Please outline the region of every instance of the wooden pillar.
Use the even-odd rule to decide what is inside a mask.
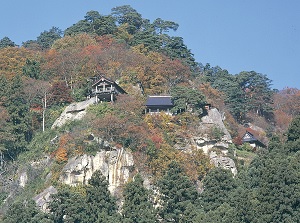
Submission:
[[[114,102],[113,95],[113,93],[111,93],[111,102]]]

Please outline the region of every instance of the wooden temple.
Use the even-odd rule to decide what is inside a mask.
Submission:
[[[115,82],[103,76],[101,76],[96,79],[96,80],[92,85],[92,91],[90,96],[92,97],[96,97],[96,102],[113,102],[116,100],[116,96],[120,94],[126,94],[125,90],[124,90]]]
[[[147,97],[145,113],[155,114],[156,113],[164,112],[168,114],[172,115],[171,109],[173,108],[173,105],[171,96],[149,96]]]

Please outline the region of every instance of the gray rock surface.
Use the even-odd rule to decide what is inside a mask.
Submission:
[[[63,125],[68,121],[78,120],[82,119],[85,115],[86,113],[86,109],[91,105],[95,103],[96,101],[95,97],[93,97],[88,100],[80,102],[73,103],[66,107],[62,114],[60,116],[53,124],[51,128],[61,127]]]
[[[215,126],[219,128],[223,131],[224,135],[223,134],[222,141],[232,142],[231,141],[232,139],[230,134],[226,128],[223,122],[224,118],[216,108],[212,108],[208,110],[208,114],[201,119],[202,123],[201,124],[202,129],[205,130],[209,129]]]
[[[36,203],[36,204],[42,211],[47,212],[48,210],[48,205],[47,205],[51,200],[51,196],[52,194],[56,194],[57,192],[56,188],[55,188],[52,186],[51,186],[47,188],[42,192],[33,198]]]
[[[104,150],[97,152],[96,156],[88,155],[84,155],[72,158],[68,162],[63,169],[60,181],[66,184],[74,186],[80,184],[87,184],[92,175],[96,170],[100,170],[107,179],[109,183],[109,189],[112,194],[114,194],[117,188],[127,182],[134,167],[133,155],[122,148],[120,149],[116,149],[109,151]]]
[[[211,151],[209,155],[210,157],[211,163],[212,163],[217,167],[222,167],[222,168],[231,170],[232,174],[235,175],[237,174],[237,169],[235,163],[231,158],[227,157],[222,154],[223,155],[216,155],[218,154],[214,151]]]

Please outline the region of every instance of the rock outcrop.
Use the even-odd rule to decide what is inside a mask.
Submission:
[[[72,158],[68,162],[63,169],[63,173],[60,178],[60,181],[66,184],[74,186],[80,184],[87,184],[92,175],[96,170],[100,170],[107,179],[109,183],[109,189],[112,194],[114,194],[117,188],[127,182],[134,167],[133,155],[122,148],[120,149],[115,149],[110,151],[104,150],[99,151],[95,156],[89,155],[84,155]]]
[[[230,134],[226,128],[223,122],[224,118],[219,112],[216,108],[208,109],[206,116],[202,117],[201,122],[199,126],[199,135],[193,137],[193,141],[194,145],[197,148],[202,150],[210,157],[211,163],[215,165],[216,167],[220,167],[231,170],[234,176],[237,174],[237,169],[234,162],[228,155],[228,151],[229,147],[232,142],[232,139]]]
[[[33,198],[33,199],[36,203],[36,204],[42,211],[47,212],[48,210],[48,204],[51,200],[51,196],[52,194],[56,194],[57,192],[56,188],[55,188],[52,186],[51,186],[47,188],[42,192]]]
[[[232,174],[235,176],[237,173],[237,169],[235,163],[232,159],[228,157],[223,155],[224,154],[218,155],[215,151],[211,151],[209,155],[210,157],[211,163],[215,165],[213,166],[220,167],[221,167],[225,169],[231,170]]]
[[[67,121],[79,120],[83,118],[84,117],[86,113],[86,109],[91,105],[95,103],[96,101],[95,97],[93,97],[88,100],[80,102],[73,103],[66,107],[62,114],[60,116],[53,124],[51,128],[53,129],[54,128],[63,126]]]

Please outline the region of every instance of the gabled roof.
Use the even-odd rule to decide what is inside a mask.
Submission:
[[[171,98],[171,96],[148,96],[146,103],[146,106],[167,106],[172,107],[173,105]]]
[[[126,94],[127,94],[125,90],[117,84],[117,83],[110,79],[105,77],[105,76],[102,75],[96,79],[98,80],[96,81],[92,84],[92,87],[94,87],[100,83],[103,82],[105,82],[112,85],[117,89],[119,93]]]
[[[117,84],[115,82],[110,79],[105,77],[102,75],[101,76],[97,78],[97,80],[91,85],[94,86],[95,86],[101,82],[105,82],[104,81],[111,84]]]
[[[259,140],[259,136],[256,135],[256,131],[250,128],[248,128],[247,127],[246,132],[242,138],[243,143],[245,142],[249,142],[249,143],[253,142],[262,147],[266,147],[266,145],[262,142]]]

